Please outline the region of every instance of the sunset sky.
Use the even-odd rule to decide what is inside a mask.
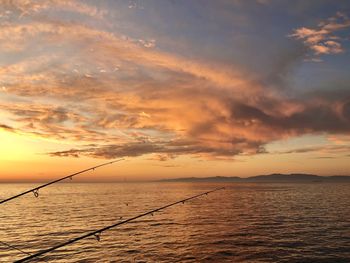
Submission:
[[[350,1],[222,0],[134,1],[0,0],[0,181],[44,181],[111,160],[125,157],[124,161],[83,176],[87,180],[131,180],[194,176],[249,176],[261,174],[302,172],[323,175],[350,174]]]

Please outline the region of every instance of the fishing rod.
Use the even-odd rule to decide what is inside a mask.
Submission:
[[[39,197],[39,189],[46,187],[53,184],[64,180],[69,178],[71,181],[73,177],[79,174],[81,174],[91,170],[94,170],[98,168],[103,166],[108,165],[124,160],[125,159],[119,159],[117,160],[116,160],[98,165],[87,169],[82,170],[64,177],[54,180],[44,184],[28,190],[26,191],[6,199],[0,201],[0,204],[3,204],[9,201],[32,192],[33,193],[35,197]]]
[[[225,187],[221,187],[199,194],[198,194],[188,198],[168,204],[159,208],[154,209],[150,211],[144,213],[116,223],[90,232],[81,236],[72,239],[66,242],[57,245],[47,249],[43,250],[31,255],[16,261],[15,262],[15,263],[26,262],[55,250],[91,236],[95,237],[97,241],[100,241],[100,237],[101,233],[112,228],[122,225],[148,215],[152,215],[152,217],[154,213],[176,205],[181,203],[183,204],[188,201],[213,192],[220,190],[225,189]]]

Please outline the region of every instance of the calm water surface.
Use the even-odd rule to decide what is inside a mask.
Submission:
[[[89,238],[51,253],[34,262],[201,262],[350,262],[350,184],[326,183],[302,184],[267,184],[233,183],[229,184],[157,183],[131,183],[89,184],[66,183],[53,186],[40,190],[40,197],[36,198],[30,195],[8,202],[0,207],[0,240],[17,246],[27,252],[31,253],[50,247],[87,232],[108,225],[149,210],[219,186],[226,185],[228,189],[171,208],[103,233],[100,242],[93,238]],[[34,186],[29,184],[0,184],[0,199],[8,197]],[[17,251],[8,249],[0,244],[0,262],[12,262],[25,256]]]

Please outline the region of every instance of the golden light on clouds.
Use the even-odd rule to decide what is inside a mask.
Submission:
[[[153,29],[160,24],[151,22],[160,18],[151,15],[147,8],[129,8],[127,4],[120,2],[53,1],[1,1],[0,21],[1,25],[0,40],[0,102],[2,147],[0,156],[2,161],[25,160],[29,168],[31,159],[49,164],[44,168],[55,168],[65,160],[70,163],[86,160],[89,164],[108,158],[130,157],[123,169],[127,176],[147,177],[168,175],[209,175],[214,172],[220,175],[240,174],[247,175],[265,171],[277,172],[285,168],[276,164],[277,171],[273,171],[273,160],[276,154],[297,158],[298,153],[308,153],[313,164],[318,162],[315,148],[323,149],[323,154],[343,160],[348,150],[349,140],[345,140],[336,151],[333,140],[323,140],[328,136],[348,136],[350,128],[350,98],[347,90],[316,89],[310,90],[293,87],[294,83],[302,83],[302,79],[291,79],[293,65],[310,60],[321,61],[321,56],[330,55],[345,56],[346,40],[339,34],[349,27],[349,18],[343,13],[339,12],[311,27],[290,26],[275,39],[283,41],[282,55],[266,48],[272,59],[262,60],[264,51],[253,53],[246,51],[258,36],[248,43],[241,42],[251,33],[246,27],[255,20],[248,15],[239,26],[233,16],[216,16],[217,20],[227,25],[243,27],[229,38],[224,34],[215,38],[198,29],[212,30],[212,24],[197,28],[196,35],[208,40],[200,46],[191,34],[181,34],[185,29],[181,23],[166,25],[163,34]],[[269,145],[295,139],[304,136],[316,136],[322,145],[306,147],[301,143],[290,149],[269,151]],[[292,161],[287,170],[299,169]],[[221,42],[225,43],[226,56],[222,55]],[[141,168],[127,167],[133,165],[131,160],[140,164]],[[7,167],[5,172],[11,175],[11,168]],[[201,24],[193,20],[193,25]],[[258,43],[254,50],[259,50]]]

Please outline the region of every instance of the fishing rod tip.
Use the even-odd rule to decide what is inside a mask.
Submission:
[[[110,164],[121,161],[125,160],[125,158],[119,158],[121,159],[117,159],[110,162]]]

